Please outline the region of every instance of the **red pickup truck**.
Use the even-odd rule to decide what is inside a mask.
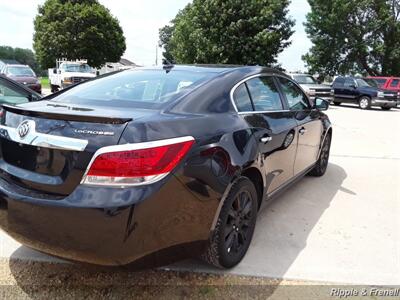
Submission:
[[[400,77],[368,77],[368,79],[374,80],[378,85],[381,89],[389,90],[394,91],[400,92]]]

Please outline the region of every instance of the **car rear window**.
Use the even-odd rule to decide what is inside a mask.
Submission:
[[[108,106],[131,107],[146,108],[160,108],[166,103],[171,101],[186,93],[205,81],[217,75],[217,73],[213,72],[180,70],[142,70],[125,71],[81,84],[53,98],[52,101],[57,101],[67,103]]]

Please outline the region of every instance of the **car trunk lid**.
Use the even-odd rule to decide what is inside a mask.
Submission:
[[[30,103],[19,106],[3,106],[0,129],[0,176],[4,179],[15,184],[29,192],[35,192],[49,194],[56,196],[65,196],[71,193],[80,182],[92,156],[99,148],[117,144],[128,122],[149,113],[144,110],[130,111],[120,109],[89,106],[70,105],[48,101],[41,101],[34,103]]]

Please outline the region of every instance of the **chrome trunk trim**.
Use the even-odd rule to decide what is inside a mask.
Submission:
[[[36,131],[34,121],[28,121],[29,126],[29,130],[25,135],[21,135],[18,131],[19,127],[15,128],[2,125],[0,125],[0,137],[17,143],[41,147],[61,150],[80,151],[84,151],[88,143],[88,140],[79,139],[67,137],[53,135],[41,133]]]

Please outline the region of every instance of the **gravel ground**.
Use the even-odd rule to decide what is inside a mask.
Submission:
[[[214,275],[198,273],[153,270],[145,271],[134,271],[123,268],[105,268],[75,264],[62,264],[2,259],[0,263],[0,299],[125,299],[129,298],[142,299],[230,299],[234,298],[239,299],[282,299],[283,294],[288,299],[293,299],[289,295],[295,295],[297,300],[304,291],[299,291],[304,285],[320,287],[320,283],[308,283],[297,281],[285,281],[274,279],[228,275]],[[309,293],[299,299],[313,299]],[[325,296],[329,293],[326,288],[321,290]]]
[[[142,271],[136,271],[125,268],[106,268],[70,263],[66,264],[30,261],[14,259],[0,259],[0,299],[83,299],[87,300],[114,299],[270,299],[274,300],[291,299],[311,300],[316,299],[343,299],[352,300],[381,299],[390,300],[399,298],[393,297],[376,297],[362,296],[361,291],[368,287],[362,286],[336,285],[320,282],[281,280],[262,277],[211,274],[187,272],[154,270]],[[354,293],[358,291],[358,296],[344,296],[344,293]],[[342,292],[342,296],[332,295],[334,290]]]

